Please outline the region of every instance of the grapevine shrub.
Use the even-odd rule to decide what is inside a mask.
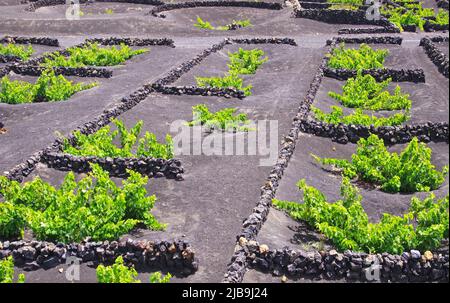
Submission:
[[[101,158],[110,157],[132,158],[141,157],[148,157],[155,158],[170,159],[174,157],[174,150],[172,137],[169,135],[166,136],[166,143],[158,143],[156,136],[152,133],[146,132],[144,136],[139,139],[143,124],[143,121],[140,121],[128,131],[123,122],[118,120],[112,120],[118,130],[112,131],[108,125],[100,129],[95,133],[88,135],[83,134],[78,131],[74,132],[75,142],[73,146],[66,137],[63,143],[63,152],[77,156],[96,156]],[[114,142],[117,137],[121,143],[119,148]]]
[[[392,193],[400,192],[407,193],[420,192],[434,190],[440,187],[443,183],[448,173],[448,167],[446,166],[440,171],[436,170],[435,166],[431,163],[432,150],[424,143],[419,143],[417,138],[414,138],[400,154],[389,152],[384,144],[384,141],[373,134],[367,139],[362,138],[358,143],[356,153],[352,155],[352,161],[329,158],[321,158],[314,156],[316,160],[324,165],[331,165],[342,170],[342,174],[351,179],[356,178],[380,186],[381,190]]]
[[[370,223],[368,217],[361,204],[362,198],[357,188],[353,186],[348,178],[344,177],[341,188],[341,200],[331,203],[327,202],[325,195],[317,189],[306,184],[305,180],[301,180],[297,185],[303,193],[303,203],[273,200],[274,206],[285,211],[294,219],[304,221],[317,229],[333,242],[336,247],[342,251],[348,250],[371,253],[386,253],[399,254],[412,249],[418,249],[423,251],[438,248],[444,238],[448,238],[449,232],[449,196],[437,200],[433,194],[422,200],[416,197],[412,197],[409,212],[402,216],[396,216],[384,213],[379,223]]]
[[[138,274],[133,266],[129,267],[124,265],[124,261],[122,256],[118,256],[115,262],[112,266],[108,266],[100,265],[96,268],[97,279],[99,283],[141,283],[141,280],[138,279]],[[172,277],[172,276],[169,272],[165,277],[159,271],[150,275],[149,280],[150,283],[169,283]]]
[[[265,54],[263,50],[257,49],[249,50],[245,50],[241,48],[236,52],[228,54],[230,61],[228,65],[229,69],[241,75],[246,75],[255,74],[258,68],[263,64],[268,61],[268,57],[262,58]]]
[[[92,164],[92,172],[77,183],[72,172],[68,173],[59,189],[55,188],[38,177],[33,180],[22,185],[15,181],[11,181],[0,175],[0,193],[4,198],[4,202],[0,204],[0,237],[21,236],[25,228],[29,228],[38,240],[57,241],[65,243],[78,242],[90,236],[94,241],[113,240],[130,231],[140,223],[153,230],[163,230],[165,226],[159,223],[150,212],[156,201],[156,196],[147,196],[146,185],[149,179],[133,171],[128,171],[129,177],[122,181],[122,187],[118,187],[109,177],[108,173],[101,169],[99,165]]]
[[[252,87],[251,85],[244,87],[244,80],[235,73],[230,73],[222,77],[208,77],[210,78],[198,77],[196,79],[198,87],[217,88],[233,88],[244,92],[245,96],[250,96]]]
[[[252,87],[251,85],[244,87],[243,79],[239,77],[242,75],[255,74],[258,68],[268,60],[268,58],[262,58],[265,54],[263,50],[258,49],[248,50],[244,50],[240,48],[238,52],[234,53],[229,53],[230,62],[228,65],[229,70],[224,77],[213,77],[209,78],[199,77],[196,78],[197,84],[200,87],[223,88],[234,88],[238,90],[243,91],[246,96],[250,96]]]
[[[373,126],[377,127],[386,126],[395,126],[400,125],[404,123],[410,119],[409,111],[399,113],[386,117],[378,117],[373,115],[369,115],[365,114],[361,108],[355,109],[353,113],[349,115],[345,116],[341,107],[337,106],[332,106],[330,107],[332,111],[329,113],[325,113],[320,109],[313,106],[312,105],[311,109],[316,119],[323,122],[337,125],[342,123],[348,125],[352,124],[354,125]]]
[[[197,21],[194,25],[195,27],[206,30],[210,30],[227,31],[237,27],[238,28],[243,28],[252,26],[250,20],[233,20],[233,22],[229,25],[214,27],[210,22],[206,21],[199,17],[197,17]]]
[[[22,81],[11,81],[7,75],[3,77],[0,82],[0,103],[16,104],[38,102],[53,102],[66,100],[76,93],[85,90],[89,89],[98,85],[96,82],[88,84],[78,83],[74,84],[61,75],[56,76],[53,70],[45,70],[37,80],[35,84]]]
[[[189,126],[199,126],[201,125],[210,130],[217,129],[227,131],[248,131],[250,130],[248,126],[250,122],[246,114],[241,114],[235,115],[237,109],[233,108],[227,108],[212,114],[206,105],[201,104],[193,107],[193,113],[194,121],[189,122]]]
[[[5,45],[1,44],[0,45],[0,55],[11,56],[17,57],[21,59],[22,60],[28,60],[34,52],[34,48],[30,45],[27,47],[21,45],[17,45],[13,43],[9,43]]]
[[[114,265],[110,266],[99,265],[96,270],[97,279],[99,283],[142,283],[138,278],[138,274],[134,267],[128,267],[124,265],[123,257],[120,256],[116,258]]]
[[[0,258],[0,284],[5,283],[14,283],[14,277],[15,273],[14,266],[13,258],[10,256],[2,260]],[[19,274],[17,281],[17,283],[24,283],[25,281],[25,275],[23,274]]]
[[[361,44],[360,49],[345,49],[345,44],[343,43],[338,47],[334,48],[328,62],[329,68],[359,70],[362,69],[375,69],[382,68],[386,57],[389,53],[388,49],[375,50],[366,44]]]
[[[382,82],[377,82],[375,78],[368,74],[363,76],[361,71],[358,71],[356,78],[350,78],[343,87],[343,93],[339,94],[334,92],[329,92],[329,96],[335,99],[345,106],[351,108],[360,108],[366,110],[393,110],[410,109],[412,101],[409,99],[409,95],[401,93],[401,88],[397,84],[393,96],[389,91],[385,90],[392,81],[390,78]]]
[[[382,8],[382,13],[388,16],[389,21],[396,25],[402,32],[405,26],[417,26],[422,32],[428,19],[431,24],[445,25],[449,25],[449,15],[448,11],[443,9],[439,9],[437,15],[433,8],[423,8],[423,3],[406,3],[401,7],[393,7],[387,6]]]
[[[149,51],[145,49],[134,50],[122,43],[120,46],[102,47],[97,43],[89,43],[82,47],[74,47],[68,49],[69,54],[67,57],[59,53],[50,55],[50,57],[45,59],[42,65],[48,67],[70,67],[74,68],[88,66],[110,66],[119,65],[134,56],[142,54]]]
[[[364,4],[364,0],[328,0],[325,2],[332,4],[328,9],[335,10],[357,10],[359,7],[360,6]]]

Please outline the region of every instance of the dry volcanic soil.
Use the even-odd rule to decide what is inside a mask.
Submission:
[[[448,230],[433,235],[433,244],[395,249],[348,248],[319,230],[319,224],[294,219],[289,213],[273,205],[273,199],[303,203],[305,198],[297,186],[299,179],[323,193],[329,203],[341,199],[342,172],[333,167],[322,165],[311,155],[350,160],[363,140],[376,134],[389,153],[400,153],[417,140],[422,150],[409,160],[404,182],[416,182],[414,167],[428,158],[433,171],[444,172],[437,187],[409,192],[388,192],[361,177],[349,180],[362,197],[361,206],[370,224],[380,223],[384,214],[401,217],[409,211],[412,198],[424,199],[432,193],[436,200],[448,198],[449,130],[448,26],[400,29],[383,15],[380,20],[367,19],[364,4],[352,9],[332,6],[325,0],[296,1],[268,0],[81,0],[69,6],[65,0],[0,0],[0,46],[14,45],[34,48],[29,58],[0,54],[0,175],[25,185],[38,177],[56,188],[60,187],[66,175],[73,172],[77,182],[89,175],[91,162],[99,164],[119,188],[128,176],[127,169],[134,170],[149,178],[144,190],[157,198],[151,212],[159,222],[167,224],[166,229],[155,231],[140,223],[115,237],[69,241],[39,237],[28,225],[21,236],[5,236],[8,214],[1,207],[9,202],[0,185],[0,230],[0,260],[12,256],[17,274],[25,273],[27,283],[40,282],[69,283],[66,273],[74,259],[81,264],[80,282],[97,282],[96,268],[101,264],[110,265],[121,255],[127,264],[136,268],[142,281],[147,283],[149,274],[159,271],[173,274],[172,282],[275,282],[449,282]],[[148,131],[163,143],[169,133],[173,138],[175,155],[163,156],[71,155],[63,151],[63,143],[76,145],[75,131],[91,136],[107,125],[113,132],[119,128],[113,119],[120,120],[128,130],[142,120],[141,138]],[[369,121],[355,120],[351,122],[320,119],[315,110],[331,116],[333,106],[340,106],[345,117],[360,109],[346,107],[328,92],[342,93],[350,78],[369,75],[377,81],[392,80],[384,89],[394,95],[398,86],[411,102],[410,108],[391,110],[364,108],[362,112]],[[65,100],[52,102],[37,98],[28,102],[7,102],[8,80],[37,83],[49,70],[77,85],[93,84],[89,88],[70,94]],[[101,48],[128,48],[132,51],[146,50],[116,64],[43,67],[43,63],[55,53],[68,58],[72,49],[86,47],[92,43]],[[192,128],[185,122],[194,120],[193,107],[205,104],[212,114],[230,108],[259,124],[252,129],[228,131]],[[375,50],[389,50],[382,66],[356,68],[338,68],[329,66],[333,51],[356,49],[367,46]],[[255,48],[264,52],[255,72],[235,74],[230,63],[231,54],[254,54]],[[406,112],[407,119],[392,125],[375,125],[375,120]],[[202,86],[198,78],[219,78],[232,76],[236,82]],[[423,7],[439,11],[436,0],[423,0]],[[448,204],[440,209],[440,216],[448,221]],[[200,20],[210,23],[210,28],[195,26]],[[422,222],[410,221],[413,231]],[[117,136],[112,142],[118,147],[122,143]],[[362,86],[358,94],[362,95],[369,88]],[[245,20],[250,21],[250,26],[238,25]],[[392,5],[403,7],[395,1],[387,1]],[[395,234],[395,226],[385,237]],[[375,267],[377,275],[368,275]],[[241,61],[253,60],[244,56]]]

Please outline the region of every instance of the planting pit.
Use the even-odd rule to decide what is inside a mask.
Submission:
[[[391,82],[387,90],[393,94],[396,86],[400,86],[403,94],[409,94],[412,101],[411,115],[411,119],[404,123],[408,125],[423,124],[429,122],[449,122],[448,113],[449,108],[448,99],[448,82],[438,75],[430,75],[427,79],[427,83],[415,83],[403,82],[399,83]],[[339,106],[343,108],[344,115],[350,115],[355,109],[346,107],[336,100],[327,95],[329,91],[342,94],[342,87],[347,82],[328,78],[324,78],[320,89],[313,105],[326,113],[331,112],[330,106]],[[388,117],[400,111],[368,111],[364,111],[369,115],[373,114],[378,117]]]
[[[249,101],[256,106],[260,102],[259,98],[275,96],[272,94],[277,90],[277,97],[279,101],[275,100],[271,102],[285,102],[289,103],[292,102],[284,97],[291,94],[287,88],[295,84],[297,81],[299,63],[306,54],[313,55],[310,51],[303,48],[290,45],[254,44],[249,45],[239,44],[228,45],[218,52],[212,54],[206,58],[203,62],[181,77],[173,84],[176,86],[185,86],[189,87],[197,85],[196,81],[196,77],[222,77],[229,70],[227,65],[229,62],[228,52],[235,53],[241,48],[245,50],[260,49],[266,53],[262,58],[268,57],[268,61],[261,65],[254,75],[243,75],[239,76],[244,80],[244,86],[253,85],[251,100],[249,96],[243,102],[247,105]],[[320,52],[324,53],[325,48],[321,48]],[[267,79],[266,75],[272,76]]]

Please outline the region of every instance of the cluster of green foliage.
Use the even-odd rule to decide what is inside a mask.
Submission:
[[[249,96],[252,94],[251,91],[253,87],[252,85],[244,86],[244,80],[235,73],[230,73],[222,77],[197,77],[196,80],[199,87],[222,88],[233,88],[238,90],[243,91],[245,96]]]
[[[42,64],[42,66],[49,67],[72,67],[74,68],[88,66],[112,66],[121,64],[132,57],[147,52],[147,49],[134,50],[125,44],[121,44],[120,46],[102,47],[97,43],[89,43],[82,47],[74,47],[68,49],[69,55],[66,57],[59,53],[55,53],[46,58]]]
[[[247,50],[240,48],[237,52],[233,53],[229,53],[230,63],[228,64],[229,70],[241,75],[246,75],[255,74],[258,68],[266,62],[268,61],[268,57],[262,58],[265,54],[264,51],[259,49]]]
[[[252,87],[251,85],[244,87],[244,81],[239,75],[244,75],[255,74],[258,68],[263,64],[268,61],[268,58],[262,58],[265,54],[263,50],[258,49],[246,50],[240,48],[238,52],[228,54],[230,61],[228,65],[229,70],[224,77],[212,77],[208,78],[202,77],[197,77],[196,79],[198,87],[227,88],[234,88],[244,92],[245,96],[250,96]]]
[[[364,0],[327,0],[327,3],[333,4],[329,7],[329,9],[334,10],[357,10],[360,6],[364,4]]]
[[[194,120],[188,123],[189,126],[197,126],[201,125],[210,130],[214,130],[217,129],[227,131],[249,131],[250,129],[248,125],[250,122],[246,114],[241,114],[235,115],[237,110],[238,109],[232,108],[226,108],[215,113],[211,113],[206,105],[201,104],[193,107],[193,114]]]
[[[356,187],[352,185],[349,179],[344,177],[341,188],[341,195],[342,199],[333,203],[328,203],[324,194],[317,189],[306,184],[305,180],[301,180],[297,185],[303,193],[303,203],[274,200],[273,204],[278,208],[288,212],[293,219],[306,221],[310,225],[316,228],[334,243],[333,244],[341,251],[349,250],[373,253],[386,253],[399,254],[412,249],[431,250],[440,246],[442,240],[449,237],[449,196],[437,200],[433,194],[422,200],[413,196],[409,212],[402,216],[396,216],[384,213],[379,223],[370,223],[367,214],[361,205],[362,197]]]
[[[449,25],[449,11],[444,9],[439,9],[439,10],[435,17],[435,20],[431,20],[429,21],[433,24],[442,25]]]
[[[328,65],[330,68],[358,70],[363,69],[373,69],[382,68],[386,57],[389,53],[388,49],[375,50],[366,44],[361,44],[360,49],[346,49],[344,43],[341,43],[339,47],[334,48],[331,55],[329,57]]]
[[[101,158],[108,157],[135,158],[136,157],[150,157],[155,158],[170,159],[174,157],[174,150],[172,137],[167,135],[165,144],[158,142],[155,134],[146,132],[144,136],[139,139],[143,124],[143,121],[138,121],[138,123],[129,130],[125,126],[123,122],[116,119],[112,121],[118,129],[112,132],[109,125],[103,127],[95,133],[88,135],[83,134],[78,131],[74,132],[75,142],[73,146],[66,137],[63,143],[63,152],[78,156],[96,156]],[[113,142],[119,135],[120,148]]]
[[[312,105],[311,109],[316,119],[323,122],[331,124],[345,124],[349,125],[351,124],[355,125],[372,126],[378,127],[383,126],[395,126],[400,125],[404,123],[410,119],[410,115],[408,110],[404,112],[397,113],[393,115],[386,117],[379,117],[372,115],[368,115],[360,108],[355,109],[352,114],[345,116],[341,107],[337,106],[332,106],[330,107],[332,111],[329,113],[325,113],[320,109],[313,106]]]
[[[150,211],[154,206],[156,200],[156,196],[147,196],[146,185],[149,179],[133,171],[128,171],[129,177],[122,181],[122,187],[118,187],[110,178],[108,173],[93,163],[91,172],[77,183],[72,172],[68,173],[59,189],[55,188],[38,177],[24,185],[0,176],[0,193],[4,198],[4,202],[0,204],[0,237],[9,238],[23,236],[24,228],[29,228],[38,240],[57,241],[65,243],[78,242],[90,236],[94,241],[114,240],[141,224],[152,230],[161,230],[166,227],[157,221]]]
[[[445,25],[449,25],[449,12],[443,9],[439,9],[438,14],[435,13],[434,9],[430,8],[424,8],[422,3],[408,3],[403,5],[403,7],[396,7],[386,6],[382,8],[381,12],[386,15],[387,15],[389,20],[394,24],[402,31],[404,30],[403,26],[409,25],[413,25],[418,26],[420,30],[424,31],[424,26],[427,21],[430,17],[434,17],[437,20],[428,20],[434,24]]]
[[[3,260],[0,260],[0,284],[3,283],[14,283],[14,277],[15,273],[14,266],[13,258],[10,256]],[[19,274],[17,281],[17,283],[24,283],[25,281],[25,275],[23,274]]]
[[[45,70],[37,80],[35,84],[19,80],[11,81],[7,75],[3,77],[0,82],[0,103],[16,104],[36,102],[51,102],[67,100],[69,98],[77,92],[89,89],[98,85],[96,82],[88,84],[79,83],[75,84],[71,81],[67,80],[64,76],[60,75],[56,76],[53,70]]]
[[[380,186],[381,190],[392,193],[402,192],[407,193],[427,191],[434,190],[440,187],[445,180],[448,173],[448,166],[444,167],[442,171],[438,171],[431,162],[432,150],[424,143],[419,143],[417,138],[414,138],[400,154],[388,152],[383,140],[373,134],[366,139],[362,138],[358,143],[356,153],[352,155],[352,160],[350,161],[344,159],[322,158],[313,155],[316,160],[324,165],[331,165],[342,170],[342,174],[351,179],[356,178]]]
[[[0,44],[0,55],[13,56],[17,57],[23,60],[28,60],[30,57],[34,52],[34,48],[30,45],[27,47],[20,45],[18,45],[13,43],[9,43],[6,45]]]
[[[343,105],[350,108],[359,108],[367,110],[393,110],[410,109],[412,102],[409,98],[409,95],[401,93],[401,87],[397,85],[393,95],[389,91],[385,90],[392,81],[390,78],[382,82],[377,82],[375,78],[368,74],[363,76],[361,69],[355,78],[350,78],[343,87],[343,93],[339,94],[335,92],[329,92],[329,96],[339,101]]]
[[[99,265],[96,270],[97,279],[99,283],[141,283],[141,280],[138,279],[138,274],[134,267],[128,267],[124,265],[123,257],[119,256],[115,261],[115,263],[111,266]],[[150,283],[170,283],[172,276],[169,272],[165,277],[159,271],[150,275],[149,280]]]
[[[226,31],[230,30],[234,27],[244,28],[252,26],[251,21],[247,19],[248,20],[233,20],[233,21],[230,25],[220,26],[214,27],[210,22],[206,21],[204,21],[201,17],[197,17],[197,23],[194,24],[194,26],[201,29],[210,30]]]

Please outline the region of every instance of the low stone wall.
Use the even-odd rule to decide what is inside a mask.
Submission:
[[[240,44],[273,44],[277,45],[281,44],[285,45],[298,46],[298,45],[294,39],[290,38],[236,38],[232,39],[228,39],[233,43]]]
[[[11,55],[4,55],[0,54],[0,63],[5,63],[20,62],[22,61],[20,57],[15,56]]]
[[[118,256],[122,256],[127,264],[132,264],[137,267],[144,267],[168,270],[172,270],[186,276],[195,273],[198,269],[199,264],[194,251],[186,241],[179,240],[171,241],[165,241],[133,240],[129,239],[124,241],[105,241],[101,242],[85,241],[78,243],[66,244],[41,241],[11,241],[0,242],[0,259],[12,256],[14,260],[15,265],[22,268],[27,271],[33,271],[41,268],[46,269],[52,268],[61,264],[65,264],[69,258],[76,258],[85,263],[89,262],[93,265],[103,264],[108,265],[112,264]]]
[[[422,253],[417,250],[412,250],[401,255],[394,255],[386,253],[380,254],[370,254],[347,251],[343,253],[332,250],[326,252],[295,250],[285,248],[278,250],[271,250],[265,245],[260,245],[255,241],[243,242],[244,248],[247,252],[247,262],[251,268],[265,272],[269,272],[276,276],[286,275],[292,278],[302,278],[334,280],[345,279],[349,281],[388,282],[449,282],[449,257],[448,248],[434,253],[429,251]]]
[[[361,43],[370,44],[386,44],[401,45],[403,41],[403,38],[398,36],[373,36],[371,37],[336,37],[330,40],[327,40],[326,44],[329,46],[333,44],[345,43],[350,44],[363,44]]]
[[[391,33],[400,33],[400,29],[394,26],[384,26],[386,27],[378,28],[351,28],[337,30],[339,35],[362,34],[370,34]]]
[[[356,143],[362,138],[368,138],[371,134],[375,134],[386,142],[386,144],[400,144],[410,142],[415,136],[422,142],[444,142],[449,143],[449,124],[446,122],[429,123],[421,124],[397,126],[376,127],[372,126],[369,127],[360,125],[350,125],[340,124],[336,125],[310,119],[306,119],[301,121],[300,127],[302,132],[311,134],[322,137],[327,137],[338,143],[345,144],[349,142]]]
[[[10,67],[8,66],[4,66],[6,67],[0,67],[0,77],[2,77],[6,75],[10,72]]]
[[[449,10],[449,1],[447,0],[436,0],[438,7],[441,8],[448,10]]]
[[[168,159],[170,160],[140,157],[142,158],[102,158],[91,156],[75,156],[68,154],[50,152],[43,154],[41,161],[51,168],[64,171],[73,171],[77,173],[86,173],[91,171],[90,163],[98,164],[105,170],[109,172],[111,177],[119,177],[123,178],[128,176],[127,170],[132,170],[147,176],[156,178],[161,177],[165,177],[169,179],[175,179],[179,181],[183,180],[183,176],[184,170],[180,160],[174,159]]]
[[[87,39],[84,43],[97,43],[107,46],[124,44],[130,46],[162,46],[175,47],[173,39],[164,38],[160,39],[140,38],[121,38],[111,37],[109,38],[97,38]]]
[[[170,86],[152,85],[156,92],[167,95],[180,95],[203,96],[211,96],[229,98],[234,98],[243,99],[246,97],[244,91],[236,90],[238,89],[228,88],[223,89],[217,88],[206,88],[194,86],[176,86],[172,87]]]
[[[391,24],[384,19],[378,20],[368,20],[366,17],[366,10],[358,10],[354,11],[348,10],[340,10],[318,9],[301,9],[294,12],[294,16],[297,18],[303,18],[315,20],[322,22],[333,24],[346,24],[369,25],[388,26]]]
[[[37,0],[39,1],[34,1],[30,3],[28,7],[25,9],[28,11],[33,12],[39,8],[43,7],[60,5],[64,5],[66,4],[66,0]],[[79,0],[79,3],[82,4],[87,2],[90,0]]]
[[[427,32],[445,31],[447,31],[449,30],[449,26],[447,23],[446,25],[434,24],[428,21],[424,24],[424,30]]]
[[[378,81],[383,81],[391,78],[393,82],[402,82],[425,83],[425,72],[421,69],[405,69],[397,70],[384,68],[386,69],[379,69],[363,70],[362,73],[365,74],[369,74],[374,77]],[[356,70],[335,69],[326,67],[324,71],[325,76],[339,80],[346,80],[354,77],[358,74]]]
[[[165,3],[164,1],[156,0],[94,0],[97,2],[112,2],[123,3],[138,4],[151,5],[155,6],[164,5]]]
[[[165,18],[166,17],[162,12],[175,10],[182,9],[202,7],[232,7],[253,8],[275,10],[280,10],[283,8],[282,4],[278,3],[263,2],[241,1],[214,0],[209,1],[192,1],[188,2],[167,4],[155,7],[148,13],[155,17]]]
[[[104,68],[88,67],[80,67],[76,68],[68,67],[53,67],[55,74],[60,75],[69,76],[86,77],[109,78],[113,76],[113,71],[109,69]],[[44,67],[36,66],[25,64],[21,65],[20,64],[16,65],[12,65],[11,70],[15,73],[23,75],[34,76],[39,76],[47,69]]]
[[[45,37],[26,37],[10,36],[6,36],[0,39],[0,43],[5,43],[26,44],[32,44],[48,46],[55,47],[59,47],[59,43],[58,39]]]
[[[438,68],[439,72],[443,74],[445,77],[449,78],[449,58],[441,51],[439,49],[434,43],[449,43],[449,39],[447,35],[447,37],[443,37],[423,38],[420,42],[420,47],[421,45],[430,59]]]

